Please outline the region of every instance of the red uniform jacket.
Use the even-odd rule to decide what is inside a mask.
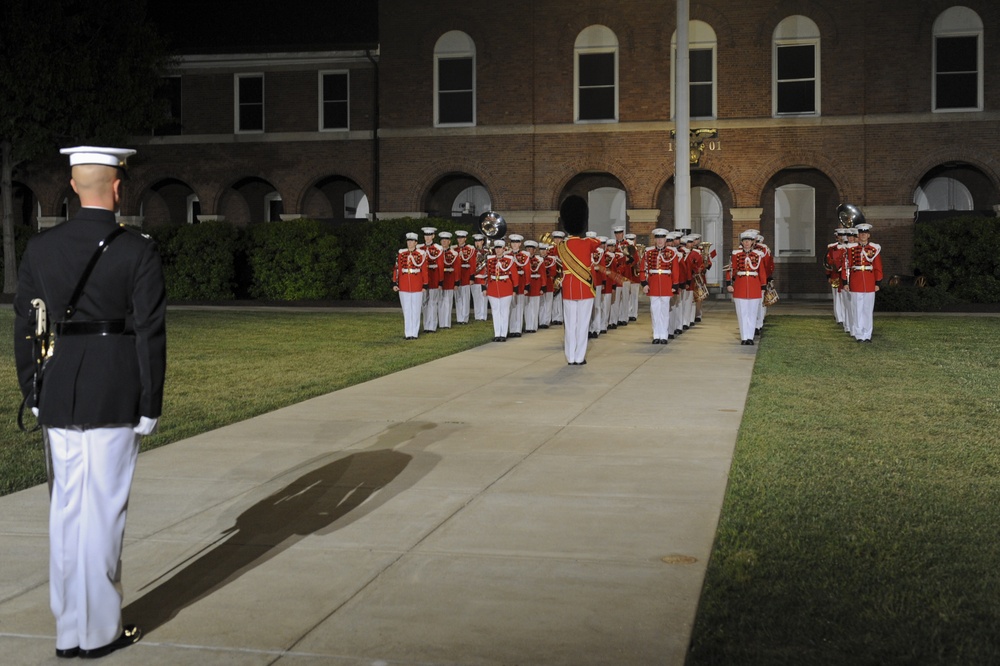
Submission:
[[[487,296],[499,297],[512,296],[515,288],[519,288],[520,284],[513,254],[505,254],[500,257],[492,256],[487,260],[486,269],[486,288]]]
[[[727,279],[732,281],[734,289],[733,298],[756,299],[762,298],[762,288],[767,283],[766,274],[763,269],[764,253],[755,249],[746,253],[742,248],[733,251],[731,269],[727,274]]]
[[[528,296],[540,296],[545,290],[547,286],[547,277],[544,269],[545,259],[538,255],[530,257],[527,287],[527,292]]]
[[[466,244],[457,247],[456,249],[459,253],[460,271],[458,282],[458,286],[471,285],[477,264],[477,252],[474,246]]]
[[[393,284],[399,287],[400,291],[409,292],[419,292],[427,286],[428,278],[426,255],[421,250],[417,249],[410,251],[406,249],[399,249],[392,277]]]
[[[450,247],[442,251],[440,263],[442,272],[442,288],[448,290],[453,290],[458,282],[460,278],[461,271],[459,257],[459,253],[454,249]]]
[[[841,277],[842,268],[844,263],[844,254],[845,248],[843,244],[836,242],[828,245],[826,254],[824,267],[828,278],[831,282],[831,284],[835,281],[839,283],[839,292],[845,288],[845,284]]]
[[[547,281],[548,289],[554,291],[556,280],[562,276],[561,263],[554,247],[547,256],[545,262],[545,269],[547,277]]]
[[[599,245],[599,241],[595,238],[582,238],[570,235],[560,246],[561,257],[563,252],[574,258],[577,266],[581,266],[587,270],[591,270],[592,257]],[[564,278],[562,285],[563,300],[581,300],[594,298],[594,290],[584,281],[578,277],[564,258],[563,263]]]
[[[433,244],[420,246],[420,248],[427,256],[428,284],[431,289],[435,289],[439,287],[443,277],[443,273],[441,269],[441,256],[443,249],[439,244]]]
[[[876,283],[883,279],[883,274],[881,258],[881,247],[873,242],[866,245],[856,244],[849,244],[844,254],[842,277],[843,281],[847,282],[851,291],[860,293],[875,292]]]
[[[678,255],[671,246],[665,246],[661,252],[656,246],[651,246],[646,249],[640,265],[640,279],[643,285],[649,287],[649,296],[660,297],[669,297],[673,295],[673,289],[677,273]]]

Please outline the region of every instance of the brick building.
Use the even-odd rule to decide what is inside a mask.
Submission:
[[[875,228],[874,239],[883,245],[887,273],[910,273],[915,219],[960,209],[995,216],[1000,209],[1000,5],[993,0],[966,0],[962,6],[943,0],[722,0],[691,3],[691,127],[718,131],[700,145],[700,161],[691,168],[691,224],[674,221],[673,52],[676,19],[674,3],[643,0],[511,0],[501,3],[379,0],[377,38],[359,43],[280,43],[241,48],[239,42],[184,47],[169,87],[174,119],[154,136],[138,138],[122,216],[146,227],[221,218],[245,225],[298,216],[364,222],[368,216],[462,216],[471,221],[489,207],[502,213],[513,230],[533,236],[555,228],[560,202],[573,193],[591,202],[591,228],[603,233],[622,222],[642,240],[653,227],[692,227],[726,254],[743,228],[760,228],[775,253],[780,290],[792,297],[827,293],[821,265],[841,201],[859,205]],[[18,176],[24,216],[44,226],[63,220],[73,205],[61,164],[37,164]],[[272,18],[275,23],[301,24],[308,14]]]

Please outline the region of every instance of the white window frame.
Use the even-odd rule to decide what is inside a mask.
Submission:
[[[318,72],[318,118],[319,124],[317,129],[321,132],[342,132],[350,129],[350,109],[351,101],[350,94],[351,90],[350,85],[350,71],[345,69],[338,70],[322,70]],[[324,95],[324,78],[329,75],[343,75],[346,79],[346,99],[342,101],[346,102],[346,125],[339,127],[325,127],[325,104],[327,101]],[[339,102],[340,100],[332,100]]]
[[[711,80],[712,94],[712,110],[710,116],[692,116],[692,118],[713,120],[717,118],[718,112],[718,95],[717,46],[717,38],[714,29],[707,23],[700,21],[689,21],[689,51],[702,50],[711,50],[712,70]],[[676,67],[670,67],[671,83],[670,110],[670,119],[676,120],[676,101],[677,97],[676,82]],[[672,36],[671,47],[671,62],[676,62],[677,57],[676,30]],[[690,85],[695,85],[692,81]]]
[[[189,225],[194,223],[196,216],[194,212],[194,204],[196,203],[200,204],[200,198],[195,194],[191,194],[186,197],[186,221]]]
[[[234,75],[234,123],[235,133],[240,134],[257,134],[264,133],[266,128],[266,118],[265,114],[266,104],[266,98],[265,77],[263,72],[257,72],[255,73],[242,73]],[[261,83],[261,125],[260,129],[242,129],[240,122],[240,83],[242,79],[250,79],[255,78],[260,79]]]
[[[932,40],[931,104],[932,113],[956,113],[982,111],[984,107],[984,35],[983,22],[977,13],[971,9],[961,6],[954,6],[941,13],[934,22]],[[977,103],[975,107],[937,108],[937,53],[938,39],[949,37],[977,37]]]
[[[454,30],[443,34],[437,41],[434,49],[433,72],[433,118],[435,127],[464,127],[477,126],[477,60],[475,43],[470,36],[461,31]],[[471,59],[471,121],[456,123],[443,123],[439,121],[440,115],[440,109],[439,64],[441,60],[452,60],[455,59]]]
[[[818,26],[810,18],[800,15],[788,16],[781,21],[775,29],[772,41],[772,117],[813,117],[821,115],[821,40]],[[778,90],[779,86],[778,71],[778,54],[779,48],[792,46],[804,46],[811,45],[814,50],[814,76],[809,79],[798,79],[814,81],[814,110],[807,112],[780,112],[778,106]]]
[[[271,222],[280,221],[280,216],[278,220],[271,219],[271,203],[277,201],[283,201],[280,193],[276,191],[272,191],[264,196],[264,218],[265,222]]]
[[[776,262],[789,261],[794,261],[798,258],[816,258],[816,191],[814,187],[801,183],[791,183],[776,188],[774,204],[775,238],[774,242],[773,255]],[[779,208],[779,196],[784,194],[786,199],[793,199],[787,194],[792,192],[803,194],[808,193],[809,197],[806,206],[811,209],[811,213],[794,219],[797,223],[801,222],[803,229],[796,223],[796,236],[807,240],[808,248],[789,248],[790,236],[787,229],[791,226],[786,221],[795,211],[787,211],[789,215],[778,215],[784,211]],[[796,202],[801,204],[805,200]]]
[[[605,26],[601,25],[591,25],[586,28],[578,35],[574,47],[573,61],[574,73],[574,122],[578,124],[611,123],[619,122],[620,73],[619,68],[619,42],[614,32]],[[611,52],[614,57],[614,109],[612,118],[592,119],[580,119],[580,55],[606,54]]]

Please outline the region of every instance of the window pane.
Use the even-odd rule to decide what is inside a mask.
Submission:
[[[611,85],[615,83],[614,61],[615,53],[603,53],[599,54],[579,54],[579,78],[580,86]]]
[[[936,90],[936,108],[940,109],[975,108],[979,107],[978,92],[978,76],[975,72],[968,74],[952,74],[938,75]]]
[[[690,82],[712,82],[712,50],[690,50]]]
[[[937,73],[954,72],[974,72],[978,70],[978,36],[967,37],[937,38]]]
[[[473,123],[472,110],[472,102],[473,96],[471,92],[441,92],[439,95],[439,118],[438,122],[442,124],[469,123]]]
[[[329,101],[323,103],[324,120],[323,129],[334,129],[347,128],[348,125],[347,112],[348,107],[346,102],[338,101]]]
[[[709,117],[713,116],[712,100],[712,85],[692,85],[690,88],[690,115],[693,117]]]
[[[323,98],[325,101],[338,100],[347,100],[347,74],[325,74],[323,77]]]
[[[779,46],[777,50],[777,75],[779,80],[815,78],[815,50],[813,45],[803,45],[799,46]]]
[[[239,79],[239,101],[241,104],[250,103],[263,103],[263,77],[244,77]]]
[[[581,89],[579,93],[579,116],[581,120],[613,120],[615,116],[614,88],[605,88]]]
[[[815,84],[812,80],[803,82],[779,83],[777,88],[778,100],[778,113],[810,113],[815,111]]]
[[[438,82],[440,91],[463,90],[472,90],[472,59],[462,58],[464,59],[441,59],[438,61],[439,67],[439,78]]]
[[[239,115],[239,127],[240,131],[254,131],[263,129],[263,105],[241,105]]]

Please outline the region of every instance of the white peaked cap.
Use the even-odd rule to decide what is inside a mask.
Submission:
[[[132,155],[136,154],[136,150],[120,148],[85,146],[77,146],[79,147],[64,148],[60,150],[60,154],[69,155],[71,166],[91,164],[102,165],[114,167],[124,167],[126,159]]]

